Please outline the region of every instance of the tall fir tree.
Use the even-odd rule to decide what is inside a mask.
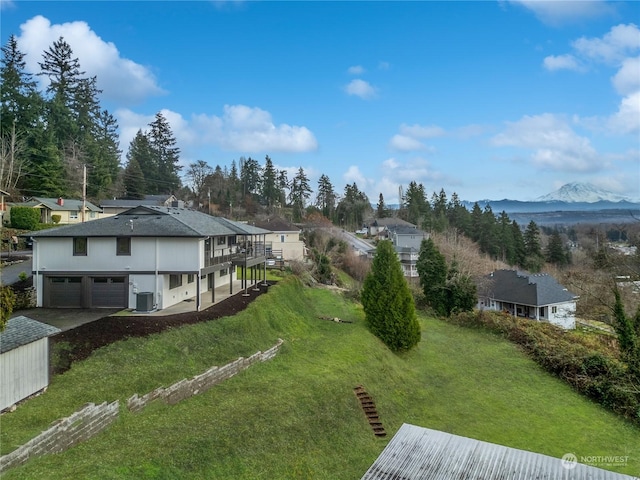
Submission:
[[[303,168],[299,167],[298,171],[292,180],[290,192],[290,201],[293,208],[293,217],[294,221],[300,221],[304,216],[306,202],[309,198],[312,192],[312,190],[309,184],[309,180],[305,173]]]
[[[425,298],[426,302],[434,311],[437,315],[444,316],[448,316],[448,303],[446,287],[448,270],[445,257],[440,253],[432,239],[430,238],[422,240],[416,267]]]
[[[135,179],[137,195],[142,188],[142,194],[157,194],[158,190],[155,184],[155,180],[158,174],[157,166],[151,146],[147,135],[141,130],[138,131],[130,143],[128,151],[126,155],[127,161],[127,165],[131,164],[132,160],[135,160],[143,176],[143,185],[139,186],[138,179]],[[127,185],[128,177],[128,168],[125,168],[124,177],[124,184]]]
[[[414,301],[402,272],[401,266],[393,246],[390,241],[385,240],[378,243],[370,272],[365,279],[362,291],[362,302],[368,327],[372,333],[382,340],[392,351],[406,351],[418,344],[421,338],[420,326],[417,319]]]
[[[177,142],[168,121],[161,112],[157,112],[154,121],[150,122],[149,141],[157,169],[157,176],[155,180],[157,187],[157,193],[167,194],[176,192],[181,186],[181,182],[179,173],[182,168],[179,164],[180,156],[180,150],[177,146]]]
[[[270,157],[267,155],[265,159],[265,164],[262,170],[261,195],[261,199],[264,205],[266,206],[268,213],[273,213],[274,206],[278,202],[280,195],[278,184],[277,172]]]
[[[328,176],[324,174],[322,174],[319,179],[315,206],[319,208],[324,216],[329,219],[333,218],[336,205],[336,194],[332,184]]]

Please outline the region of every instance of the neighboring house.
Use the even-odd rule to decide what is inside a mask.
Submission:
[[[168,207],[184,208],[184,202],[178,199],[173,195],[146,195],[144,198],[132,200],[128,199],[121,199],[103,200],[100,202],[100,206],[103,212],[103,216],[113,216],[138,206],[151,206],[155,207],[159,206]]]
[[[567,329],[575,329],[576,295],[570,292],[556,281],[553,277],[547,274],[533,274],[512,270],[498,270],[485,277],[486,283],[478,286],[478,309],[505,311],[515,316],[541,321],[545,321]]]
[[[270,217],[265,220],[255,221],[254,226],[270,231],[265,238],[267,259],[289,261],[302,261],[304,257],[305,247],[304,243],[300,237],[302,231],[284,219],[275,216]]]
[[[381,218],[373,220],[368,226],[368,234],[371,236],[376,236],[388,229],[388,227],[410,227],[415,228],[417,227],[413,224],[398,218],[387,217]]]
[[[137,308],[142,297],[143,311],[167,308],[184,300],[195,299],[195,310],[201,310],[201,294],[211,292],[212,298],[216,287],[229,284],[231,290],[238,266],[242,271],[245,288],[249,277],[256,280],[265,264],[264,236],[269,232],[253,226],[191,210],[178,208],[139,206],[118,215],[90,222],[28,233],[33,239],[33,275],[37,296],[37,307],[90,308]]]
[[[0,410],[3,410],[47,387],[49,380],[49,344],[48,337],[61,331],[57,328],[23,316],[18,316],[8,320],[5,330],[0,333]]]
[[[399,225],[388,225],[386,228],[386,235],[388,239],[392,241],[401,264],[402,269],[405,277],[414,278],[419,276],[416,267],[422,240],[429,238],[428,234],[409,224],[409,226],[397,224]]]
[[[4,190],[0,189],[0,226],[1,228],[4,224],[4,217],[3,219],[6,209],[5,196],[9,196],[10,194]]]
[[[40,210],[40,223],[50,224],[53,223],[53,215],[60,215],[59,225],[69,224],[80,223],[86,221],[100,219],[101,209],[88,201],[84,201],[84,219],[83,216],[83,200],[55,198],[32,197],[25,202],[12,204],[12,206],[18,206],[35,208]]]
[[[635,480],[633,477],[577,462],[578,458],[571,453],[559,458],[504,446],[436,430],[428,429],[404,423],[360,480],[387,480],[394,479],[411,480],[434,479],[442,480],[467,479],[498,480],[546,479],[571,480]]]

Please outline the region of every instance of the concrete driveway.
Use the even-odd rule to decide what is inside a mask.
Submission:
[[[0,284],[5,285],[10,285],[17,282],[19,280],[19,276],[22,272],[26,273],[28,277],[32,277],[32,257],[29,255],[22,255],[23,252],[14,252],[11,257],[18,258],[24,258],[25,260],[2,266],[0,273]],[[2,255],[3,260],[10,260],[12,259],[5,254]]]
[[[57,308],[53,309],[43,308],[33,308],[31,309],[19,310],[12,313],[11,318],[22,315],[33,319],[56,327],[64,331],[74,328],[83,324],[98,320],[111,315],[123,309],[63,309]]]

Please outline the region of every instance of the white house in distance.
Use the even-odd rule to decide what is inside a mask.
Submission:
[[[545,273],[535,274],[512,270],[498,270],[485,277],[486,284],[480,285],[478,291],[478,308],[487,310],[506,311],[515,316],[552,323],[566,329],[575,329],[575,321],[576,301],[578,297],[559,284],[553,277]]]
[[[18,316],[8,320],[5,330],[0,333],[0,410],[4,410],[18,402],[43,389],[49,384],[49,344],[48,337],[61,331],[57,328],[23,316]]]
[[[429,238],[429,234],[419,229],[413,225],[405,222],[402,224],[386,224],[383,230],[376,230],[379,237],[385,237],[392,242],[399,259],[403,271],[403,275],[408,278],[415,278],[419,276],[416,267],[422,240]],[[369,252],[370,257],[374,255],[375,248]]]
[[[305,246],[300,237],[302,231],[284,219],[274,216],[263,220],[255,221],[254,226],[270,231],[265,236],[267,259],[271,258],[276,260],[293,261],[302,261],[304,257],[304,252]]]
[[[180,208],[140,206],[114,216],[89,222],[29,233],[33,240],[33,275],[38,307],[85,308],[131,308],[141,311],[160,310],[186,300],[195,298],[195,309],[200,311],[201,303],[200,295],[210,291],[213,299],[215,288],[228,284],[232,288],[237,266],[243,273],[244,289],[250,278],[255,284],[265,265],[265,236],[268,231],[249,225],[191,210]]]

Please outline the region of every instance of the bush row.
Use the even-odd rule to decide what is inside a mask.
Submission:
[[[547,323],[534,322],[498,312],[476,311],[456,314],[447,319],[451,323],[468,327],[481,327],[505,337],[518,345],[535,361],[546,370],[567,382],[578,391],[613,411],[640,425],[640,380],[629,373],[626,364],[619,359],[617,349],[606,341],[596,342]]]

